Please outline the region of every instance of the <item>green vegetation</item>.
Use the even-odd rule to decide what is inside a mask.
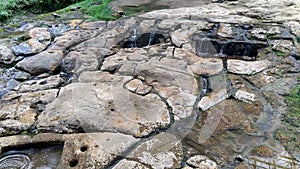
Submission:
[[[112,20],[117,19],[118,16],[113,16],[114,13],[109,6],[109,3],[114,0],[85,0],[72,5],[71,5],[68,7],[58,11],[58,13],[63,13],[71,10],[72,8],[76,7],[80,8],[78,9],[84,13],[85,13],[91,17],[90,19],[95,20]]]
[[[20,15],[30,13],[38,14],[47,12],[51,12],[65,7],[71,4],[81,1],[82,0],[0,0],[0,21],[3,21],[9,18],[19,14]]]
[[[276,50],[275,53],[278,57],[284,57],[285,56],[283,52]]]
[[[286,126],[283,128],[277,129],[274,134],[274,138],[282,143],[287,150],[290,151],[300,152],[300,134],[297,130],[297,128],[290,126]]]
[[[82,12],[83,14],[87,14],[90,19],[95,20],[112,20],[117,19],[118,16],[115,15],[113,16],[114,13],[109,6],[109,3],[114,0],[0,0],[0,21],[4,21],[12,17],[25,15],[30,16],[30,14],[43,14],[51,12],[56,12],[60,14],[65,13],[71,12],[75,13],[78,12]],[[73,11],[74,7],[78,10]],[[42,17],[38,17],[39,19],[44,18]],[[46,14],[42,16],[47,16]]]
[[[300,135],[299,131],[300,123],[300,83],[300,79],[299,77],[297,87],[291,91],[293,92],[286,96],[287,106],[288,104],[287,112],[283,116],[284,125],[280,128],[277,129],[274,133],[274,138],[283,144],[288,151],[293,152],[300,152]]]
[[[291,125],[296,127],[300,127],[300,83],[300,79],[298,79],[298,84],[296,88],[287,96],[286,95],[286,99],[288,104],[288,112],[283,116],[283,120]]]

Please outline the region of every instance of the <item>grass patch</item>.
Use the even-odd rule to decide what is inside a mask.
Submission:
[[[283,120],[291,125],[296,127],[300,127],[300,83],[300,77],[298,80],[298,84],[296,88],[292,90],[292,92],[287,96],[286,97],[287,102],[288,106],[288,112],[283,116]]]
[[[286,149],[290,152],[299,153],[300,151],[300,135],[299,131],[300,123],[300,86],[299,81],[300,83],[300,79],[299,77],[297,88],[293,89],[291,93],[285,97],[287,102],[287,110],[286,114],[283,115],[283,120],[284,122],[282,127],[277,129],[274,133],[274,138],[283,144]]]
[[[24,15],[22,14],[32,13],[37,14],[51,12],[65,7],[69,5],[83,0],[0,0],[0,20],[3,21],[7,20],[11,17],[18,15]]]
[[[89,15],[91,20],[113,20],[117,19],[118,16],[113,16],[114,13],[109,6],[110,2],[114,1],[112,0],[85,0],[71,5],[66,8],[63,9],[58,11],[58,13],[62,13],[66,12],[71,11],[71,9],[75,7],[79,7],[79,10]]]
[[[274,138],[282,143],[285,148],[289,151],[291,151],[300,152],[300,134],[297,130],[297,128],[289,126],[285,126],[287,127],[281,128],[276,130],[274,134]]]

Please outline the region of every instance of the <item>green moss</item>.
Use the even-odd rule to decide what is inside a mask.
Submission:
[[[285,56],[283,52],[276,50],[275,53],[278,57],[284,57]]]
[[[290,151],[300,152],[300,134],[297,130],[297,128],[290,126],[285,126],[285,127],[278,129],[274,132],[274,138],[282,143],[285,148]]]
[[[291,125],[296,127],[300,127],[300,83],[299,85],[300,79],[298,79],[298,84],[296,88],[292,90],[292,92],[287,96],[286,97],[287,102],[288,106],[288,112],[283,116],[283,120]]]
[[[287,110],[286,114],[283,115],[283,126],[277,129],[274,133],[274,138],[280,142],[287,150],[291,152],[298,153],[300,152],[300,135],[299,131],[300,123],[300,86],[299,81],[300,83],[300,79],[299,77],[297,87],[291,91],[293,92],[286,96],[287,106]]]
[[[85,0],[80,2],[79,2],[61,10],[57,11],[59,13],[63,13],[71,11],[72,8],[75,7],[79,7],[79,11],[80,11],[89,15],[91,20],[113,20],[117,19],[118,16],[113,16],[114,12],[110,7],[109,4],[114,0],[101,0],[103,1],[95,0]]]
[[[21,15],[30,13],[34,13],[36,14],[54,11],[58,9],[60,9],[69,5],[83,0],[0,0],[0,20],[3,21],[7,20],[7,19],[16,15]]]
[[[300,36],[297,36],[297,42],[300,43]]]
[[[28,131],[26,130],[24,131],[23,131],[19,134],[24,135],[28,135]]]

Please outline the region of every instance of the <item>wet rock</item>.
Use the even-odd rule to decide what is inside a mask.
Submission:
[[[182,156],[182,146],[180,140],[177,139],[174,135],[166,133],[161,133],[161,134],[154,136],[154,137],[138,146],[133,152],[129,154],[129,157],[138,161],[144,164],[151,166],[151,168],[158,169],[164,169],[178,168],[181,166]]]
[[[19,85],[14,88],[14,90],[20,93],[30,92],[39,91],[50,89],[57,88],[63,83],[63,79],[58,75],[54,75],[43,79],[35,80],[29,80],[19,84]]]
[[[95,133],[73,134],[53,134],[47,133],[43,134],[39,134],[32,137],[28,136],[18,136],[2,137],[0,140],[0,149],[3,150],[8,147],[13,148],[24,147],[35,148],[37,147],[30,147],[36,144],[45,146],[60,143],[64,143],[62,153],[59,162],[58,166],[53,166],[51,167],[64,169],[71,168],[97,168],[102,169],[106,168],[117,158],[122,156],[128,149],[140,140],[130,136],[117,133],[108,133],[104,132],[102,133]],[[33,163],[47,159],[47,152],[43,152],[46,153],[45,157],[41,155],[31,159]],[[52,160],[56,160],[53,157]]]
[[[43,130],[52,130],[62,132],[75,132],[79,130],[90,131],[110,131],[131,134],[137,137],[146,136],[157,129],[166,127],[170,122],[169,113],[165,105],[157,95],[153,94],[149,94],[145,96],[140,96],[132,93],[122,87],[125,82],[122,79],[126,80],[126,77],[117,77],[107,74],[100,73],[99,75],[105,76],[113,78],[111,82],[100,82],[106,78],[101,76],[97,83],[97,78],[92,78],[93,81],[89,83],[74,83],[62,88],[58,98],[48,106],[47,106],[45,111],[39,116],[38,127]],[[98,76],[94,73],[94,77]]]
[[[63,24],[55,24],[57,25],[52,25],[50,29],[49,27],[49,32],[50,32],[52,37],[62,36],[63,34],[64,33],[70,30],[71,29],[69,25]]]
[[[17,55],[27,55],[34,54],[38,53],[42,51],[46,48],[48,44],[46,45],[41,44],[37,39],[30,39],[26,45],[26,43],[22,43],[22,44],[13,48],[14,53]],[[26,53],[19,52],[20,50],[23,51],[30,51]]]
[[[248,91],[238,90],[234,95],[235,98],[246,103],[250,103],[255,101],[255,94],[247,92]]]
[[[67,168],[71,167],[82,168],[93,168],[93,167],[101,169],[107,168],[112,161],[119,156],[120,156],[139,140],[131,136],[118,133],[108,133],[105,132],[101,133],[80,134],[70,135],[65,135],[66,145],[64,148],[66,152],[63,152],[61,161],[58,168]],[[79,162],[76,164],[71,162],[75,161]],[[77,146],[74,146],[74,143],[77,143]],[[87,148],[81,148],[85,146]]]
[[[229,59],[227,62],[228,68],[227,66],[228,72],[238,74],[252,75],[260,72],[266,69],[271,66],[271,62],[267,60],[257,61],[251,61],[253,62],[248,61],[234,60]]]
[[[250,41],[245,34],[246,33],[239,33],[238,35],[234,35],[236,36],[234,40],[224,40],[212,39],[204,37],[205,38],[199,38],[195,39],[196,43],[195,42],[196,52],[198,56],[207,57],[226,57],[230,59],[254,60],[255,60],[258,54],[258,50],[262,48],[267,47],[267,43],[263,42],[254,41],[254,40]],[[241,30],[242,32],[245,30]]]
[[[204,96],[200,101],[198,105],[198,107],[202,109],[203,111],[207,110],[211,107],[221,102],[230,96],[228,95],[227,90],[227,89],[222,89],[218,91],[210,94],[208,96]]]
[[[217,169],[218,167],[216,163],[216,162],[213,161],[207,157],[202,155],[197,155],[193,156],[187,160],[187,164],[193,166],[191,167],[202,169],[202,168],[205,169]]]
[[[272,83],[267,84],[266,86],[262,87],[262,91],[266,91],[273,92],[280,95],[285,95],[291,92],[292,88],[293,90],[297,84],[297,80],[294,78],[282,78],[277,80]]]
[[[13,63],[15,58],[15,57],[12,52],[7,46],[1,45],[0,46],[0,63],[9,64]]]
[[[117,165],[112,168],[113,169],[124,169],[122,168],[131,169],[150,169],[141,163],[134,161],[125,160],[121,160]]]
[[[11,79],[7,81],[6,86],[7,89],[10,90],[14,88],[20,84],[20,82],[14,79]]]
[[[36,54],[42,51],[47,48],[50,44],[51,40],[51,35],[49,31],[45,28],[34,28],[29,31],[29,36],[32,38],[27,41],[13,47],[12,48],[13,53],[18,56],[21,55],[29,55]]]
[[[132,37],[126,39],[120,43],[123,48],[136,48],[136,47],[140,48],[144,47],[148,47],[152,45],[158,44],[165,43],[165,37],[161,34],[153,32],[149,33],[137,34],[135,34],[131,36]]]
[[[27,71],[32,74],[36,74],[35,75],[48,72],[48,73],[52,73],[56,71],[59,67],[61,63],[63,56],[63,51],[57,50],[47,50],[49,51],[42,52],[36,55],[26,58],[19,62],[16,66],[21,69]]]
[[[1,167],[6,168],[31,168],[32,166],[30,162],[30,160],[28,156],[21,154],[13,154],[15,155],[10,155],[2,158],[0,159],[0,163]]]
[[[22,71],[19,70],[15,68],[11,68],[7,70],[1,75],[1,76],[4,81],[7,81],[13,79],[20,81],[28,80],[31,76],[29,73]]]

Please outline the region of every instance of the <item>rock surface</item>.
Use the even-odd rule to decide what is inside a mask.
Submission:
[[[39,117],[38,124],[38,128],[46,130],[57,130],[63,132],[74,132],[82,130],[86,132],[95,131],[101,131],[120,132],[133,135],[137,137],[146,136],[148,135],[157,129],[167,127],[170,122],[170,116],[166,106],[156,94],[150,94],[143,96],[135,95],[121,87],[126,81],[132,79],[129,77],[115,76],[115,77],[106,73],[97,72],[92,76],[103,78],[115,78],[108,84],[104,84],[102,80],[83,83],[73,83],[61,89],[59,96],[52,104],[48,105],[46,109]],[[76,119],[72,116],[75,115]]]
[[[56,71],[59,67],[61,63],[63,56],[63,51],[58,51],[46,51],[30,57],[26,58],[18,63],[17,66],[17,67],[21,69],[29,72],[36,75],[38,74],[52,72]]]
[[[266,60],[262,61],[246,62],[247,61],[233,60],[229,60],[227,61],[228,67],[227,66],[228,72],[239,74],[252,75],[260,72],[266,69],[270,66],[271,66],[270,62]]]
[[[165,133],[161,133],[161,134],[155,136],[151,139],[150,140],[145,142],[140,145],[130,154],[129,153],[129,157],[135,159],[140,162],[148,165],[155,169],[163,169],[176,168],[180,167],[182,158],[182,146],[179,140],[173,135]]]
[[[282,0],[218,1],[140,0],[116,0],[110,5],[118,11],[134,7],[142,12],[135,16],[125,16],[115,21],[88,21],[83,18],[72,20],[70,18],[54,19],[25,24],[21,22],[19,28],[5,36],[0,35],[0,146],[1,160],[12,150],[22,147],[26,148],[41,145],[47,148],[55,143],[60,145],[58,153],[63,154],[58,159],[57,168],[191,168],[272,168],[280,166],[299,168],[299,149],[297,145],[299,139],[298,128],[284,118],[288,115],[293,107],[288,100],[292,96],[297,97],[300,73],[299,65],[300,5],[298,1]],[[37,157],[40,152],[31,150]],[[3,30],[13,29],[4,26]]]
[[[34,28],[29,31],[29,37],[32,38],[27,41],[13,47],[12,48],[13,53],[18,56],[21,55],[30,55],[35,54],[41,52],[49,46],[51,42],[51,35],[47,28]]]
[[[199,169],[203,168],[208,169],[217,169],[217,165],[216,162],[215,162],[211,160],[207,157],[199,155],[197,155],[192,157],[187,160],[187,164],[188,164],[196,168],[200,168]]]

